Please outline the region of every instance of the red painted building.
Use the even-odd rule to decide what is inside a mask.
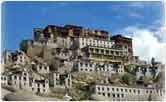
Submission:
[[[115,44],[121,45],[126,44],[128,45],[128,51],[131,56],[133,56],[133,50],[132,43],[132,39],[130,38],[125,37],[121,35],[116,35],[114,36],[113,36],[109,39],[112,40],[116,43]]]

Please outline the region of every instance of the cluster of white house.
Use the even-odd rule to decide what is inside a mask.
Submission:
[[[95,84],[97,85],[92,85],[90,89],[92,93],[96,95],[100,95],[105,97],[109,99],[111,101],[145,101],[150,100],[159,101],[164,98],[165,94],[165,89],[160,88],[160,89],[153,88],[149,88],[135,87],[126,87],[110,85],[102,84]]]
[[[36,79],[32,77],[32,73],[29,72],[25,69],[21,70],[23,71],[15,69],[15,71],[13,72],[7,72],[2,74],[1,77],[1,84],[5,87],[11,87],[17,90],[18,89],[30,91],[36,93],[48,93],[49,91],[49,80],[45,79]]]
[[[8,70],[5,69],[3,73],[1,75],[1,84],[5,87],[11,87],[15,89],[20,89],[30,91],[36,93],[49,93],[50,91],[50,82],[53,82],[54,84],[53,88],[61,87],[66,88],[71,88],[72,84],[71,80],[71,76],[69,73],[65,73],[65,75],[57,72],[52,72],[50,71],[50,67],[45,63],[30,62],[29,58],[26,55],[26,54],[21,51],[17,51],[16,54],[14,54],[14,58],[12,59],[15,64],[14,64],[13,68],[12,68]],[[27,61],[28,63],[32,65],[31,66],[29,69],[26,65],[27,68],[22,68],[21,64],[22,65],[25,65]],[[45,78],[40,75],[41,74],[48,74],[48,77],[50,78]],[[7,53],[7,56],[5,57],[13,57],[11,54]],[[66,77],[63,77],[64,76]]]
[[[72,84],[71,79],[71,75],[67,73],[64,75],[65,74],[60,74],[55,72],[53,73],[49,73],[49,77],[50,75],[51,77],[47,79],[41,76],[40,75],[33,72],[27,71],[25,68],[23,71],[15,70],[17,71],[7,73],[7,72],[2,74],[1,77],[1,84],[5,87],[11,87],[17,90],[18,89],[30,91],[34,93],[39,93],[46,94],[50,92],[50,82],[53,82],[53,87],[56,88],[60,88],[58,87],[65,88],[71,88]]]

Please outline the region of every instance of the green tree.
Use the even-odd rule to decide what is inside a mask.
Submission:
[[[127,85],[131,85],[131,84],[135,83],[136,79],[137,78],[133,75],[129,73],[125,73],[124,76],[123,74],[121,78],[122,82],[123,82],[127,84]]]

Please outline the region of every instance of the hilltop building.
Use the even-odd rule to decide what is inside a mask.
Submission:
[[[5,67],[1,77],[1,83],[4,88],[6,86],[14,88],[18,90],[23,90],[30,91],[37,94],[45,94],[49,95],[53,91],[49,89],[51,88],[55,89],[62,88],[67,90],[77,86],[76,84],[81,84],[86,86],[86,88],[82,87],[80,88],[81,92],[86,89],[87,92],[104,97],[112,101],[139,101],[156,100],[160,100],[164,97],[165,91],[163,86],[163,82],[164,64],[157,62],[153,59],[150,65],[145,61],[139,59],[139,56],[135,56],[133,53],[133,49],[132,38],[128,38],[121,35],[113,35],[108,32],[104,30],[95,30],[75,25],[67,25],[61,26],[53,25],[49,25],[44,28],[33,28],[33,39],[23,40],[20,45],[20,49],[14,52],[10,51],[5,51],[3,54],[3,59]],[[92,77],[90,81],[84,82],[80,81],[73,77],[75,73],[84,73],[85,75],[97,73],[98,77],[102,77],[101,75],[108,77],[106,79],[99,78],[94,81]],[[136,82],[132,85],[126,84],[124,80],[123,81],[121,77],[126,74],[129,74],[130,76],[123,79],[128,81],[130,77],[135,78]],[[108,78],[107,83],[94,83],[99,81],[103,82]],[[112,85],[112,83],[116,83],[116,85]],[[145,79],[148,79],[147,83]],[[87,87],[90,87],[90,91]]]

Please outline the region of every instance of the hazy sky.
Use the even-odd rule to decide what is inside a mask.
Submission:
[[[33,28],[39,28],[39,27],[43,28],[49,24],[62,25],[69,24],[73,24],[82,26],[87,28],[100,29],[106,30],[110,32],[110,34],[116,34],[120,33],[126,36],[138,38],[142,41],[141,36],[142,32],[139,36],[138,31],[145,31],[150,32],[150,35],[156,39],[157,43],[165,43],[166,41],[162,36],[158,33],[162,23],[162,11],[161,2],[139,2],[141,1],[133,2],[111,2],[4,2],[2,6],[2,20],[3,26],[2,24],[3,44],[3,48],[13,50],[19,48],[19,44],[21,40],[26,39],[32,39],[33,35]],[[138,43],[137,38],[136,46],[133,47],[137,49]],[[136,54],[139,55],[141,51],[136,51]],[[146,45],[145,48],[151,45]],[[152,56],[158,56],[153,54],[152,54]],[[156,34],[153,32],[157,32]],[[148,33],[144,34],[145,35]],[[140,47],[140,42],[139,45]]]

